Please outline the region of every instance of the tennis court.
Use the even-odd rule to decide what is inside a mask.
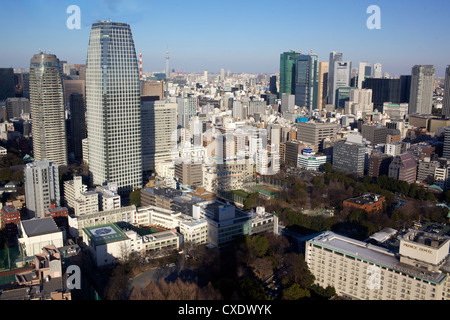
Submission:
[[[263,185],[257,185],[255,186],[246,188],[247,191],[252,192],[258,192],[264,195],[272,197],[273,196],[275,196],[278,191],[276,188]]]

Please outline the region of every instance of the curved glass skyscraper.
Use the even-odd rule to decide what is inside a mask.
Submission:
[[[30,63],[30,106],[32,122],[33,147],[34,157],[35,161],[46,160],[55,163],[60,166],[67,165],[67,150],[65,120],[64,105],[63,86],[59,59],[53,54],[46,54],[42,52],[33,56]]]
[[[117,183],[119,194],[127,194],[134,189],[142,186],[141,133],[139,67],[130,26],[127,24],[108,21],[98,21],[92,25],[88,50],[86,73],[86,101],[89,159],[89,169],[92,176],[92,182],[97,185],[113,182]]]

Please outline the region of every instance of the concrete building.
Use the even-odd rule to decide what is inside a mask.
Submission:
[[[159,80],[161,81],[141,81],[141,96],[152,96],[157,97],[157,100],[163,100],[164,98],[164,90],[165,84],[164,80]]]
[[[329,62],[319,62],[319,66],[318,85],[318,96],[317,109],[322,110],[327,103],[328,78]]]
[[[364,175],[365,171],[366,161],[366,145],[363,140],[362,136],[356,134],[352,135],[348,135],[346,141],[339,141],[333,144],[333,158],[332,163],[334,169],[344,172],[348,174],[355,174],[360,176]]]
[[[281,95],[281,107],[280,111],[283,115],[284,114],[290,111],[294,110],[295,106],[295,94],[283,93]]]
[[[203,184],[202,171],[202,164],[197,163],[177,162],[175,164],[175,177],[180,184],[191,187],[194,186],[199,186]]]
[[[363,87],[363,82],[368,78],[372,76],[372,67],[371,63],[365,62],[360,62],[358,66],[357,81],[357,83],[356,87],[360,89],[364,88]]]
[[[64,246],[65,240],[65,234],[56,224],[52,217],[45,217],[45,218],[26,220],[21,221],[18,226],[18,242],[24,255],[28,257],[33,256],[42,252],[42,248],[48,245],[52,245],[58,248]]]
[[[110,183],[103,186],[97,186],[95,189],[98,195],[99,205],[99,211],[107,211],[121,208],[121,196],[117,192],[117,185],[114,183]]]
[[[450,299],[448,274],[449,270],[448,256],[449,240],[441,236],[416,231],[412,231],[399,238],[399,253],[395,254],[385,248],[349,238],[332,232],[327,231],[317,235],[306,242],[305,259],[311,272],[315,277],[315,283],[323,287],[331,286],[335,288],[337,294],[353,299],[364,300],[446,300]]]
[[[377,125],[363,124],[362,127],[361,133],[363,138],[371,142],[372,145],[383,144],[387,143],[386,142],[387,134],[389,129],[385,126],[381,125]]]
[[[68,161],[68,156],[66,134],[63,85],[60,70],[60,63],[58,58],[52,54],[44,54],[42,52],[33,56],[30,63],[30,101],[31,117],[33,121],[32,129],[34,158],[36,161],[47,160],[55,163],[61,166],[67,165]]]
[[[297,167],[308,170],[318,170],[322,167],[321,166],[327,162],[327,156],[323,155],[314,154],[310,149],[303,149],[303,153],[298,155],[297,163]]]
[[[197,111],[198,103],[199,103],[197,97],[181,97],[176,99],[177,103],[177,116],[178,114],[177,127],[180,128],[189,128],[189,123],[191,118],[196,115]]]
[[[435,70],[434,66],[430,65],[415,65],[412,69],[411,88],[408,114],[431,114],[433,97],[435,76]]]
[[[442,115],[447,116],[445,117],[450,117],[450,66],[449,64],[446,68],[445,72],[444,93],[442,111]]]
[[[60,204],[60,190],[58,164],[44,160],[42,161],[36,161],[25,165],[24,172],[24,178],[25,200],[29,218],[34,218],[32,217],[40,218],[44,217],[46,209],[50,208],[52,204],[59,206]]]
[[[321,152],[323,148],[322,144],[323,144],[324,139],[328,138],[333,139],[336,137],[337,129],[337,123],[324,123],[306,122],[298,123],[295,125],[297,130],[297,140],[307,143],[311,144],[312,151],[317,152]]]
[[[14,206],[12,202],[8,202],[1,208],[0,215],[0,227],[4,235],[10,237],[15,235],[19,232],[17,227],[21,220],[21,215],[19,209]]]
[[[389,167],[390,164],[393,158],[391,155],[382,153],[374,153],[370,156],[369,163],[369,170],[368,175],[375,178],[379,177],[383,175],[388,175]]]
[[[177,104],[173,103],[167,103],[163,101],[148,101],[145,97],[141,97],[142,145],[142,166],[144,174],[148,174],[155,171],[157,163],[172,159],[172,152],[177,143],[175,135],[177,128]]]
[[[83,185],[81,176],[75,176],[73,180],[65,181],[64,184],[64,202],[66,207],[70,208],[71,212],[76,216],[94,213],[99,211],[99,197],[97,192],[93,191],[88,191],[86,185]]]
[[[6,119],[4,120],[10,120],[14,118],[19,118],[24,114],[30,114],[30,100],[22,97],[23,98],[9,98],[5,100],[6,115],[7,115]]]
[[[377,212],[381,212],[383,208],[383,204],[385,201],[385,197],[381,195],[369,193],[366,193],[358,197],[347,199],[343,201],[343,207],[352,210],[357,209],[364,210],[369,213]]]
[[[417,173],[417,162],[415,158],[409,153],[403,153],[394,157],[389,167],[388,177],[403,181],[410,183],[414,183],[416,181]]]

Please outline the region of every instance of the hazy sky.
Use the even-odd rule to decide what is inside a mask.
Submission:
[[[275,73],[279,71],[279,54],[290,49],[307,53],[311,50],[319,55],[319,61],[328,61],[329,52],[334,51],[344,52],[344,60],[350,60],[354,69],[360,61],[382,62],[383,71],[393,75],[410,74],[412,66],[416,64],[434,64],[438,76],[443,76],[446,65],[450,63],[450,20],[448,16],[450,1],[444,0],[272,0],[221,1],[217,0],[97,0],[32,0],[14,1],[0,0],[0,44],[0,67],[29,67],[30,58],[40,50],[46,50],[71,63],[85,64],[91,24],[97,20],[107,19],[131,24],[137,54],[143,53],[143,71],[164,71],[166,46],[169,47],[170,67],[181,72],[219,72],[221,67],[232,72]],[[378,5],[381,11],[381,29],[371,31],[365,24],[371,14],[366,12],[369,5]],[[81,11],[81,29],[69,30],[65,22],[71,15],[65,11],[71,5],[78,5]]]

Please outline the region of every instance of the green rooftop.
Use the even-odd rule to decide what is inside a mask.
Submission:
[[[91,240],[94,244],[96,246],[114,242],[119,241],[125,240],[128,238],[121,229],[114,223],[105,224],[83,228],[83,230]]]

